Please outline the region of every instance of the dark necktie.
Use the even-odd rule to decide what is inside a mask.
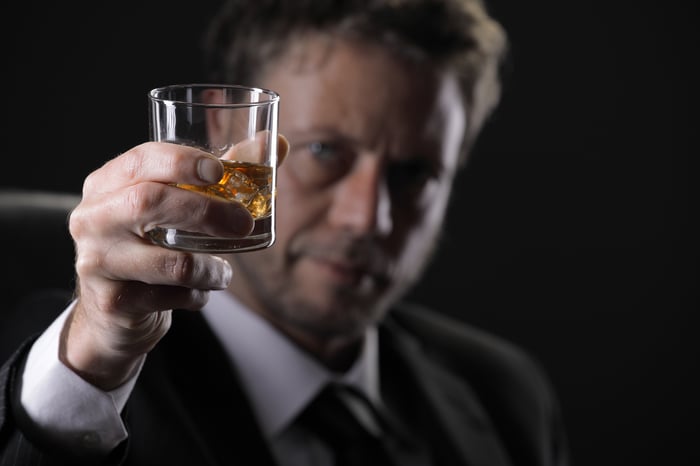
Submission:
[[[299,416],[298,422],[316,435],[332,449],[336,466],[386,466],[395,465],[385,447],[381,438],[370,433],[359,421],[340,397],[340,390],[350,390],[334,384],[330,384],[322,390],[319,394]],[[353,390],[345,393],[352,396],[359,397],[363,403],[370,403],[360,394]]]

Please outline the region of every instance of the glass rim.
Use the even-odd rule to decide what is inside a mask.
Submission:
[[[235,84],[207,83],[191,83],[187,84],[176,84],[160,86],[152,89],[148,92],[148,96],[151,101],[161,103],[167,105],[173,105],[177,104],[195,107],[228,108],[244,108],[270,105],[278,102],[280,98],[278,93],[269,89],[258,87]],[[212,89],[242,91],[252,94],[267,96],[265,100],[234,103],[217,103],[195,102],[179,99],[167,98],[157,95],[170,90],[183,90],[188,88],[193,89]]]

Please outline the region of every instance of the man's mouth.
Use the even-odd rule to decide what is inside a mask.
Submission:
[[[322,277],[330,280],[340,285],[349,286],[357,285],[365,277],[369,275],[369,272],[365,266],[347,261],[315,256],[308,257],[318,269]]]
[[[375,286],[379,282],[383,283],[388,280],[387,269],[387,258],[383,250],[369,242],[353,241],[343,237],[339,237],[332,240],[320,241],[306,241],[296,248],[296,255],[298,259],[303,259],[314,268],[320,279],[329,281],[334,284],[345,287],[367,285]]]

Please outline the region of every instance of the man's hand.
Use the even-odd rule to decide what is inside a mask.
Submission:
[[[84,184],[82,200],[71,214],[69,225],[76,246],[77,304],[63,332],[60,357],[62,362],[95,386],[107,390],[117,387],[129,378],[143,355],[152,349],[168,330],[173,308],[199,309],[207,302],[209,290],[226,289],[233,272],[228,262],[215,255],[175,251],[156,246],[144,234],[156,225],[222,236],[247,235],[253,227],[253,219],[243,206],[200,195],[175,187],[173,183],[204,184],[217,183],[224,170],[216,158],[198,149],[174,144],[149,142],[136,147],[110,161],[88,176]]]

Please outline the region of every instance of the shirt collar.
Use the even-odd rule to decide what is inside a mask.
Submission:
[[[264,434],[269,440],[284,430],[325,384],[331,381],[337,381],[349,384],[360,390],[373,402],[380,404],[378,369],[378,349],[376,327],[368,328],[360,356],[350,369],[340,376],[331,372],[295,345],[263,318],[248,309],[231,294],[225,291],[213,291],[207,304],[202,311],[211,328],[222,344],[230,360],[237,369]],[[259,341],[265,341],[265,350],[261,351]]]

